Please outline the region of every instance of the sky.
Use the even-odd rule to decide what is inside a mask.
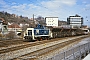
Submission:
[[[37,17],[39,16],[46,17],[59,17],[59,20],[63,21],[67,21],[67,17],[71,16],[75,16],[77,14],[84,18],[84,25],[86,25],[90,26],[90,0],[0,0],[0,11],[4,11],[9,13],[19,15],[20,17],[20,15],[31,18],[32,18],[34,13],[34,17],[38,18]]]

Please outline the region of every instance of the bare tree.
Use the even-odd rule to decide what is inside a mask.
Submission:
[[[0,37],[2,37],[2,34],[0,32]]]
[[[17,36],[16,35],[14,31],[10,31],[7,35],[6,33],[6,38],[13,39]]]
[[[22,28],[23,32],[24,31],[29,27],[26,25],[24,25]]]

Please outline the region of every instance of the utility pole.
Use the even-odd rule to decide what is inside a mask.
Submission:
[[[34,20],[34,13],[33,15],[33,22]]]
[[[32,26],[34,27],[34,13],[33,16],[33,24],[32,22],[33,25]]]

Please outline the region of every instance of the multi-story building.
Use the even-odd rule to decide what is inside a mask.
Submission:
[[[46,26],[58,26],[58,17],[47,17],[45,18],[46,22]]]
[[[73,16],[69,16],[69,18],[67,18],[67,24],[72,26],[75,27],[81,28],[83,23],[83,17],[79,16],[80,15],[77,15]]]

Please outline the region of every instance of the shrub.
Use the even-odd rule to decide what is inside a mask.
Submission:
[[[0,34],[0,38],[1,37],[4,35]]]

